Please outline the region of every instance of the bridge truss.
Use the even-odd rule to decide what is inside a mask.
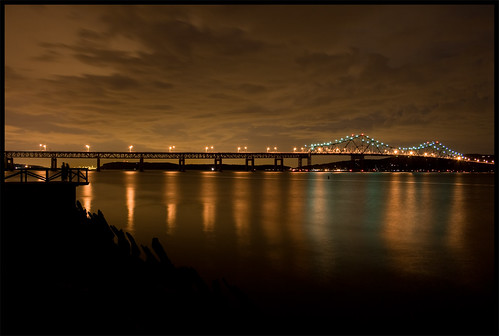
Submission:
[[[376,155],[391,156],[396,155],[419,156],[440,158],[462,160],[468,160],[464,155],[451,149],[437,141],[430,141],[411,147],[394,147],[363,134],[352,135],[329,142],[312,144],[308,146],[308,150],[312,153],[317,154],[345,154]]]

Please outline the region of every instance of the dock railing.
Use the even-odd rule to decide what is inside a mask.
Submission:
[[[54,182],[62,183],[60,182],[83,184],[88,184],[88,168],[69,168],[67,171],[67,176],[63,176],[63,171],[60,169],[55,171],[49,168],[22,168],[9,171],[4,171],[4,182],[43,182],[47,183]],[[19,179],[14,177],[19,176]]]

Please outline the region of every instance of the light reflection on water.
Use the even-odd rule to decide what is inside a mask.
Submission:
[[[159,237],[175,265],[191,265],[208,279],[225,277],[250,291],[286,295],[304,292],[314,287],[326,289],[336,284],[355,283],[360,286],[369,286],[368,278],[376,274],[388,282],[394,274],[422,279],[443,279],[457,285],[467,285],[479,288],[493,277],[494,226],[493,175],[483,174],[379,173],[338,173],[160,172],[156,171],[136,172],[106,171],[90,173],[90,185],[78,187],[77,197],[87,209],[94,212],[101,208],[109,223],[133,233],[140,244],[150,244],[151,237]]]

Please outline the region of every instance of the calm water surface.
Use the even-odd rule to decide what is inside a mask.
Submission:
[[[368,308],[371,301],[408,299],[417,301],[421,294],[441,293],[441,287],[457,293],[490,295],[494,276],[494,175],[461,173],[320,173],[224,172],[105,171],[90,173],[90,185],[77,188],[77,198],[91,213],[101,209],[109,223],[132,233],[140,243],[150,245],[151,237],[159,237],[175,266],[193,266],[208,281],[222,277],[241,288],[265,309],[282,313],[321,312],[326,315],[333,302],[343,305],[346,315],[358,308],[357,302]]]

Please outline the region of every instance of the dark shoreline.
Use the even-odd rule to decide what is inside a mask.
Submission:
[[[206,283],[193,268],[176,266],[171,262],[159,241],[153,238],[151,247],[136,244],[133,236],[108,224],[101,212],[88,214],[79,202],[73,203],[75,187],[68,184],[20,183],[8,183],[7,190],[12,198],[3,204],[4,208],[2,231],[2,316],[1,333],[5,335],[138,334],[213,334],[240,333],[239,324],[246,320],[261,315],[240,289],[222,279],[216,279],[210,284]],[[23,206],[16,205],[15,199],[29,190],[33,199],[39,202],[29,202],[30,211],[23,211]],[[41,193],[47,197],[40,198]]]

